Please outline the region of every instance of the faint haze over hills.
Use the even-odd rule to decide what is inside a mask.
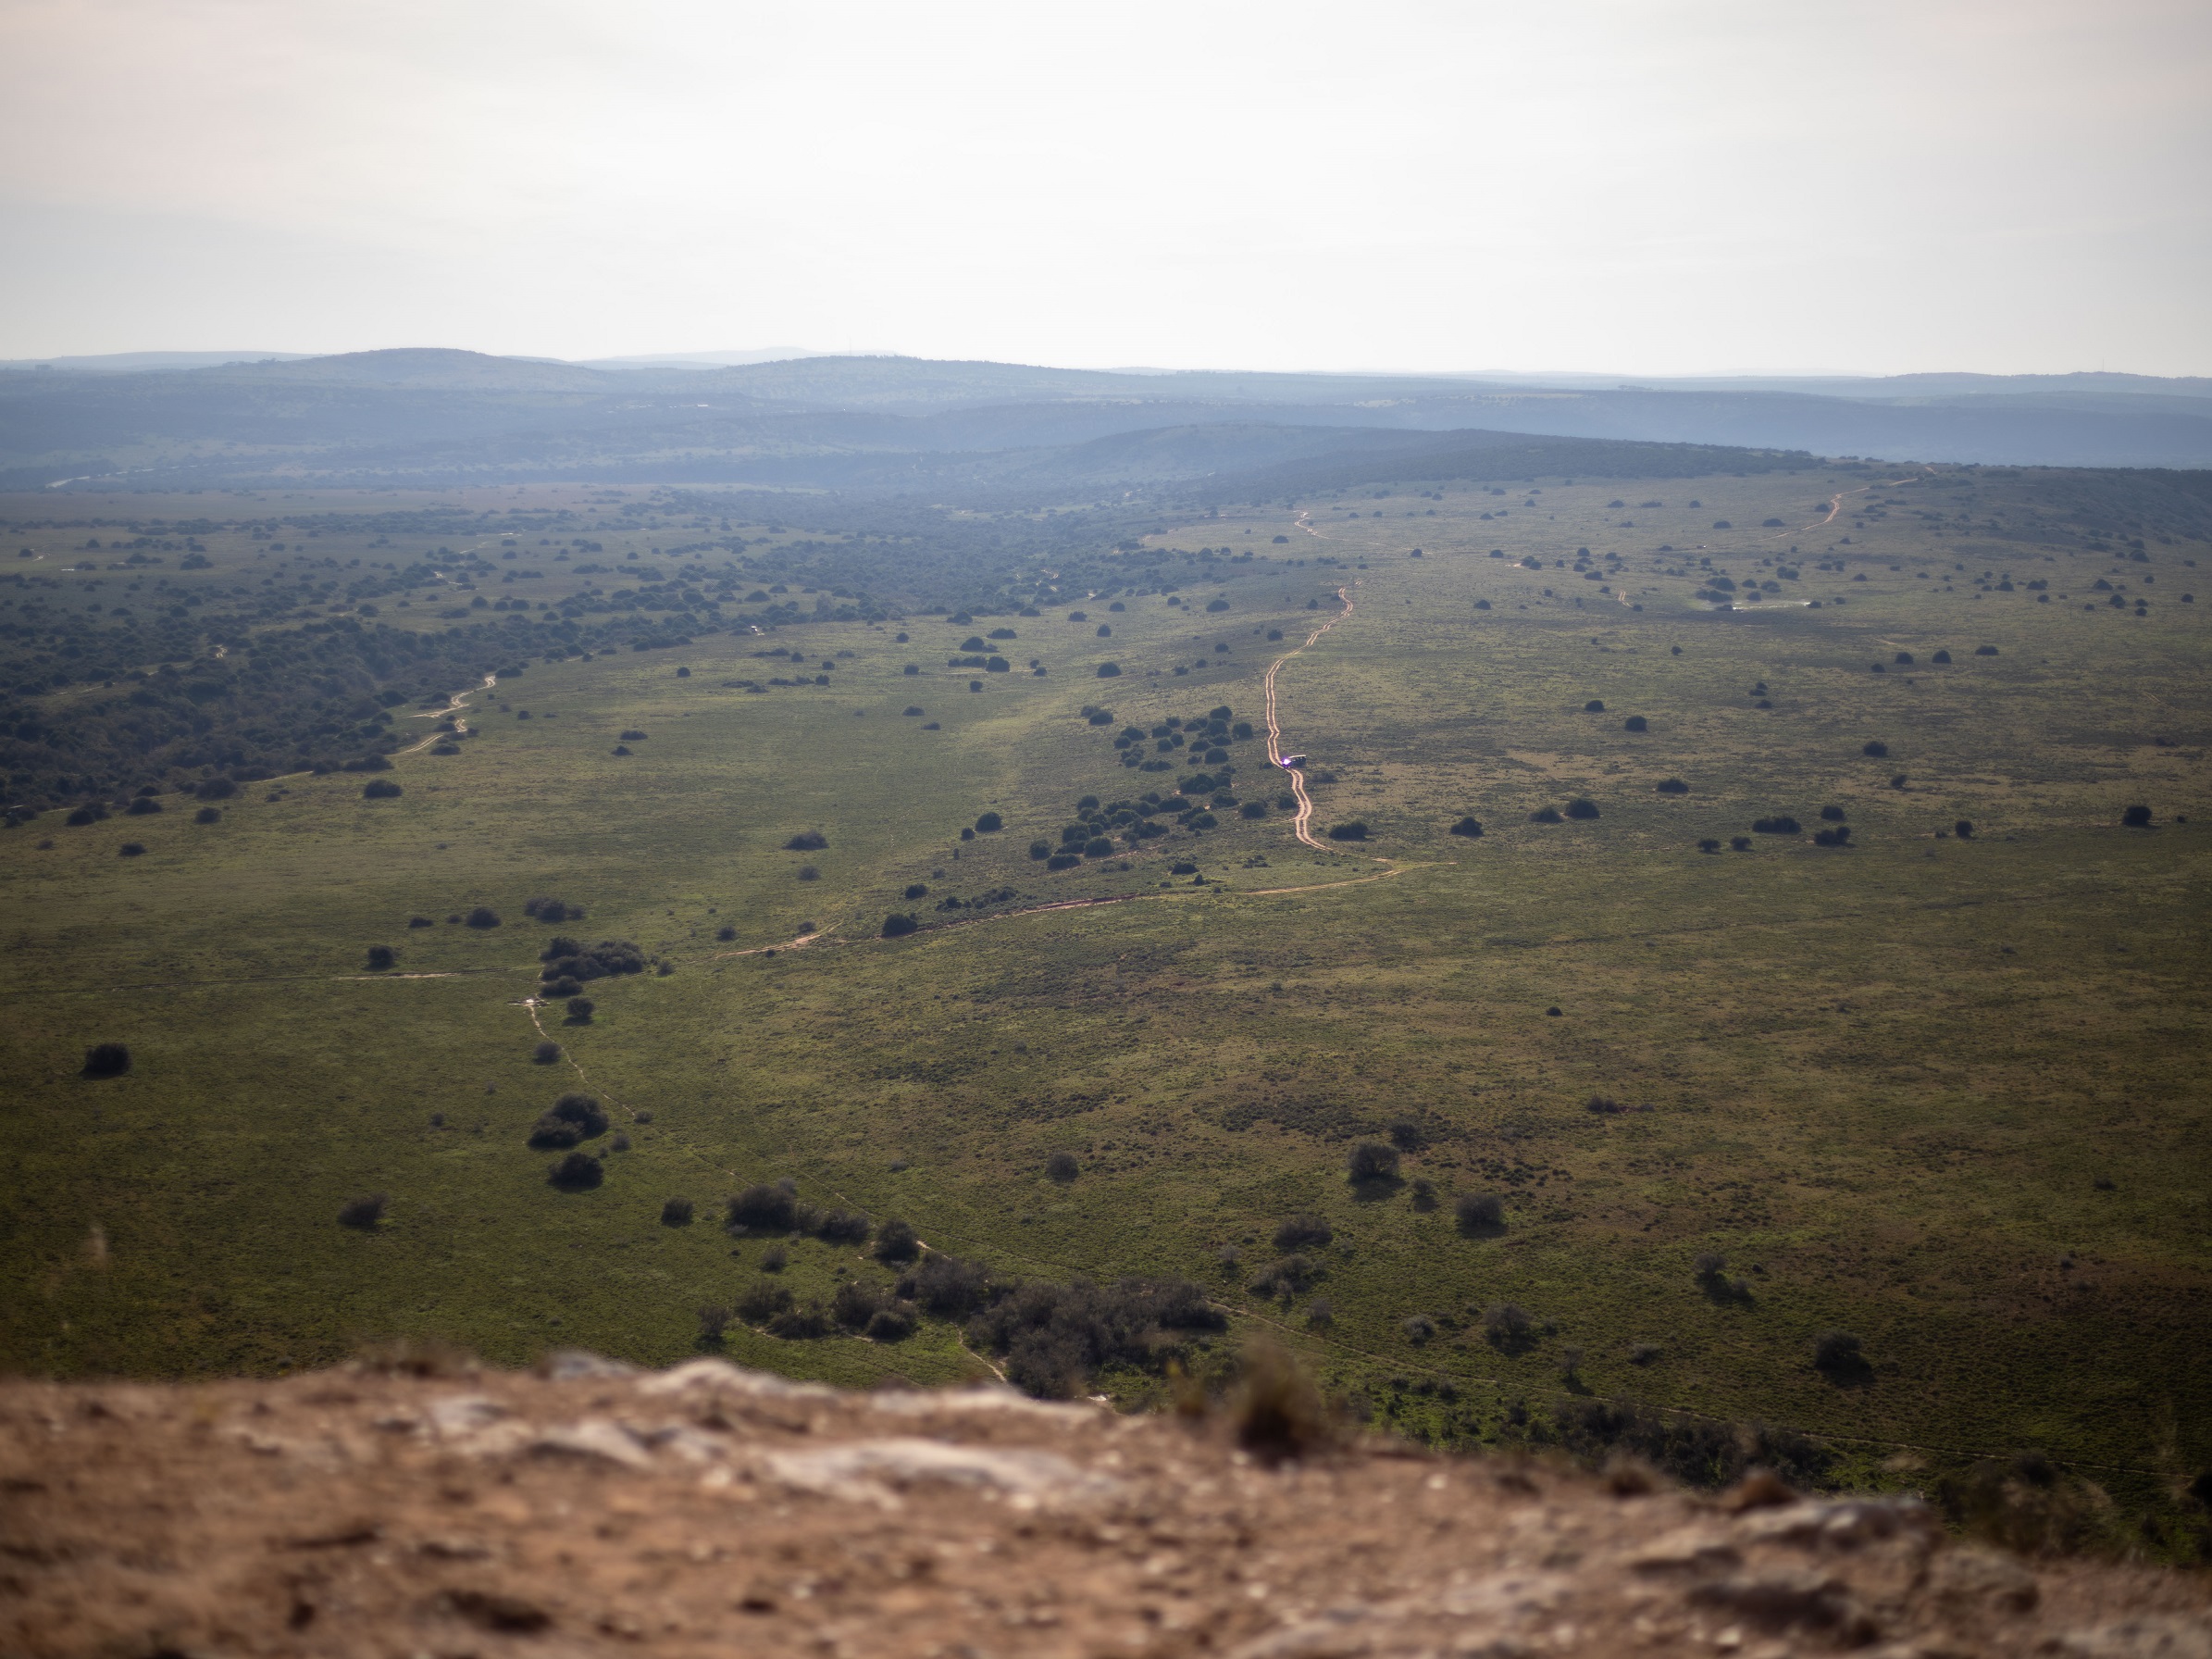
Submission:
[[[178,367],[174,358],[0,370],[0,488],[198,488],[304,481],[377,487],[557,480],[709,482],[902,493],[996,491],[1049,499],[1266,473],[1265,493],[1281,493],[1286,465],[1318,477],[1371,471],[1391,455],[1423,466],[1497,434],[1939,462],[2212,468],[2212,382],[2119,375],[1659,381],[1219,371],[1130,372],[899,356],[769,356],[752,362],[571,363],[430,347]]]

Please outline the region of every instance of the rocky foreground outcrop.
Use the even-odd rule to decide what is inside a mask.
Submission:
[[[490,1372],[421,1376],[357,1369],[195,1386],[0,1385],[0,1653],[19,1656],[435,1655],[698,1654],[1343,1656],[1867,1653],[2078,1659],[2212,1659],[2212,1595],[2200,1578],[2091,1562],[2031,1565],[1946,1539],[1927,1510],[1910,1502],[1797,1499],[1759,1479],[1722,1501],[1509,1459],[1433,1457],[1398,1444],[1357,1442],[1274,1466],[1236,1446],[1228,1423],[1129,1417],[998,1391],[842,1393],[703,1361],[643,1374],[575,1355],[543,1376]]]

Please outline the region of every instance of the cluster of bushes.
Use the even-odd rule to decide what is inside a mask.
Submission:
[[[964,1273],[943,1275],[937,1298],[949,1315],[952,1304],[964,1300],[973,1307],[964,1332],[970,1346],[1002,1357],[1009,1381],[1039,1398],[1060,1398],[1086,1392],[1098,1373],[1113,1367],[1160,1373],[1170,1360],[1187,1353],[1190,1336],[1225,1329],[1226,1316],[1194,1283],[1175,1278],[1154,1280],[1128,1278],[1102,1286],[1080,1278],[1063,1285],[1040,1281],[997,1283],[981,1269],[962,1263]],[[917,1296],[925,1291],[924,1279],[936,1257],[913,1278]]]
[[[1593,820],[1601,817],[1601,810],[1596,803],[1586,798],[1578,797],[1567,803],[1563,809],[1547,805],[1541,807],[1531,813],[1529,821],[1543,824],[1556,824],[1567,819],[1582,821]]]
[[[775,1183],[762,1183],[747,1188],[725,1201],[725,1229],[736,1237],[752,1233],[783,1235],[808,1234],[834,1243],[857,1244],[866,1241],[873,1225],[864,1214],[839,1209],[823,1212],[799,1199],[795,1183],[787,1179]]]
[[[640,947],[629,941],[605,940],[587,948],[575,939],[557,935],[541,954],[542,984],[547,996],[574,998],[584,983],[596,979],[640,973],[647,962]]]
[[[609,1118],[596,1099],[587,1093],[572,1092],[561,1096],[534,1124],[528,1143],[537,1150],[565,1150],[607,1132]]]
[[[1031,842],[1028,853],[1052,871],[1075,867],[1086,859],[1104,859],[1170,834],[1170,824],[1198,832],[1218,827],[1216,812],[1235,809],[1240,805],[1230,790],[1230,777],[1200,772],[1167,791],[1150,791],[1137,798],[1101,804],[1098,796],[1086,794],[1075,804],[1075,816],[1062,827],[1057,847],[1043,839]]]
[[[1642,1405],[1572,1397],[1559,1402],[1548,1424],[1531,1424],[1527,1438],[1540,1444],[1556,1444],[1583,1463],[1597,1466],[1623,1453],[1639,1458],[1684,1484],[1712,1489],[1733,1484],[1752,1468],[1769,1469],[1795,1487],[1817,1485],[1835,1465],[1833,1450],[1796,1431],[1757,1424],[1738,1425],[1704,1417],[1664,1415]]]
[[[1224,704],[1211,710],[1203,717],[1167,717],[1147,728],[1132,724],[1124,726],[1112,740],[1124,766],[1143,770],[1169,770],[1178,750],[1205,765],[1219,767],[1230,762],[1230,745],[1250,740],[1255,733],[1250,722],[1235,719],[1233,709]],[[1084,717],[1092,726],[1111,725],[1113,717],[1110,710],[1092,708]]]

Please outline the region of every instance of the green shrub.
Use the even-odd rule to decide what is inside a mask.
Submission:
[[[726,1201],[725,1227],[732,1232],[754,1231],[773,1234],[789,1233],[797,1224],[799,1208],[796,1193],[789,1185],[779,1183],[756,1183]]]
[[[1463,1234],[1477,1236],[1500,1229],[1504,1222],[1504,1207],[1502,1199],[1495,1193],[1460,1194],[1454,1202],[1454,1212],[1457,1225]]]
[[[548,1183],[565,1191],[588,1191],[597,1188],[603,1180],[604,1169],[600,1159],[580,1151],[571,1151],[549,1167]]]
[[[1348,1178],[1355,1185],[1395,1180],[1398,1176],[1400,1157],[1397,1149],[1386,1144],[1370,1141],[1358,1143],[1348,1156]]]

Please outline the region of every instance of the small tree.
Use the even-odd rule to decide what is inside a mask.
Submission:
[[[367,954],[367,967],[372,972],[388,970],[395,965],[395,953],[390,945],[375,945],[368,948]]]
[[[979,833],[995,833],[1003,828],[1003,818],[997,811],[986,811],[976,819],[975,827]]]
[[[727,1304],[715,1304],[701,1306],[696,1311],[701,1329],[701,1346],[710,1348],[718,1348],[722,1345],[727,1328],[735,1317],[735,1310]]]
[[[682,1227],[690,1225],[694,1217],[694,1201],[685,1197],[672,1197],[665,1201],[660,1216],[663,1226]]]
[[[1472,816],[1462,817],[1450,827],[1448,833],[1466,838],[1478,838],[1484,834],[1483,825]]]
[[[1694,1266],[1696,1278],[1701,1281],[1711,1281],[1720,1278],[1726,1266],[1726,1258],[1719,1253],[1708,1251],[1699,1253],[1694,1259]]]
[[[1565,810],[1566,817],[1572,819],[1587,821],[1598,818],[1602,815],[1597,804],[1585,798],[1576,798],[1569,803]]]
[[[1369,827],[1362,821],[1354,820],[1333,826],[1328,832],[1329,838],[1336,841],[1353,842],[1365,842],[1369,837]]]
[[[592,998],[578,995],[570,997],[565,1004],[568,1023],[585,1025],[591,1023],[597,1005]]]
[[[2152,812],[2147,805],[2129,805],[2124,809],[2121,821],[2123,826],[2136,828],[2149,827],[2152,823]]]
[[[465,926],[481,930],[499,928],[502,924],[500,917],[489,907],[480,905],[470,909],[465,919]]]
[[[882,926],[881,936],[885,938],[894,938],[911,934],[917,930],[918,923],[912,914],[894,913],[887,917]]]
[[[1623,722],[1623,730],[1632,733],[1642,733],[1647,730],[1647,718],[1640,715],[1627,717]]]
[[[1046,1175],[1053,1181],[1063,1184],[1074,1181],[1079,1173],[1079,1164],[1073,1154],[1065,1151],[1055,1151],[1047,1157],[1044,1166]]]
[[[403,794],[403,787],[395,781],[386,779],[376,779],[364,785],[362,794],[365,798],[372,800],[396,798]]]
[[[920,1253],[920,1241],[913,1227],[901,1219],[889,1217],[877,1229],[875,1254],[877,1259],[889,1264],[902,1264],[913,1261]]]

